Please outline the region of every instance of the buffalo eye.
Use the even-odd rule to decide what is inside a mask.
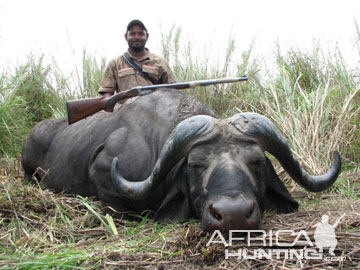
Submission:
[[[257,159],[250,161],[248,164],[249,168],[255,171],[258,171],[261,167],[262,169],[262,167],[264,163],[264,159]]]
[[[200,172],[201,173],[204,169],[205,171],[206,166],[205,164],[199,163],[188,163],[188,168],[194,171]]]

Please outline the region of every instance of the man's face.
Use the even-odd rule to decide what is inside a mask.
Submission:
[[[148,39],[148,34],[144,28],[142,26],[138,25],[133,25],[125,35],[125,38],[128,43],[130,49],[136,52],[141,51],[145,48],[145,45]]]

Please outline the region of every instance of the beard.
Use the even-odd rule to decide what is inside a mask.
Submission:
[[[143,50],[144,50],[145,46],[145,43],[147,42],[137,41],[128,41],[128,45],[131,50],[135,52],[139,52]]]

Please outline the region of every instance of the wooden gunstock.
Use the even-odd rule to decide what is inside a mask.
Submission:
[[[109,112],[113,112],[114,107],[117,102],[139,95],[139,91],[138,88],[132,88],[132,89],[118,93],[110,97],[105,97],[91,98],[75,100],[67,101],[66,103],[68,119],[68,124],[72,124],[85,118],[102,110]]]
[[[108,98],[103,97],[99,97],[97,98],[92,98],[75,100],[67,101],[66,104],[68,119],[68,124],[72,124],[89,116],[106,108],[106,103]]]

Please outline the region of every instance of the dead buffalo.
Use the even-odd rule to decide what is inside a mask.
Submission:
[[[115,213],[142,212],[146,210],[152,211],[156,220],[168,222],[185,220],[192,217],[200,218],[204,231],[238,229],[257,229],[261,224],[261,211],[272,209],[282,213],[294,211],[298,206],[276,174],[270,161],[264,154],[265,150],[276,157],[287,172],[295,181],[307,190],[313,192],[323,191],[331,186],[339,175],[341,164],[339,155],[336,151],[334,164],[328,173],[322,176],[309,176],[302,168],[293,155],[285,139],[268,119],[258,114],[252,113],[237,114],[227,119],[218,119],[208,108],[191,97],[177,90],[160,89],[152,94],[134,98],[119,106],[114,113],[102,112],[69,126],[64,118],[46,120],[39,123],[30,133],[23,147],[22,162],[25,173],[25,182],[32,181],[32,176],[42,180],[42,186],[59,193],[78,194],[85,196],[94,196]]]

